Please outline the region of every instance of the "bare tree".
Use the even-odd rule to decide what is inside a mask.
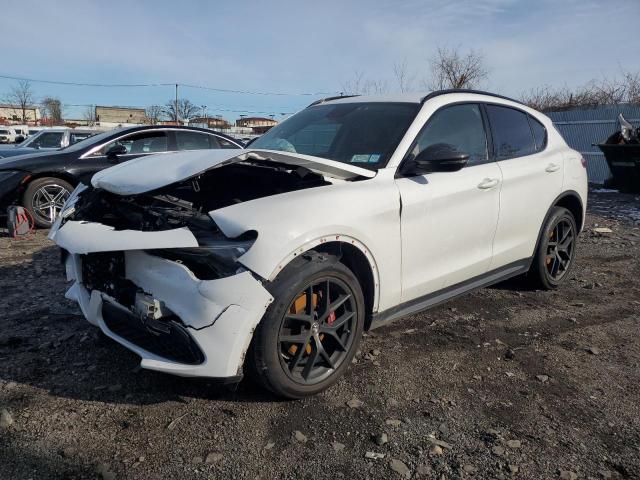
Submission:
[[[382,80],[378,80],[366,79],[363,72],[356,70],[352,78],[342,83],[342,94],[347,95],[357,95],[380,94],[388,92],[388,85],[386,81]]]
[[[41,105],[44,112],[45,117],[47,118],[51,125],[58,125],[62,124],[62,105],[60,99],[53,97],[47,97],[42,100]]]
[[[471,89],[476,87],[488,77],[488,71],[484,64],[484,55],[478,51],[470,50],[466,53],[462,53],[456,48],[439,47],[437,53],[430,61],[432,78],[426,85],[430,90],[440,90],[453,88],[458,89]]]
[[[23,123],[27,123],[27,111],[33,103],[33,91],[32,93],[30,82],[25,80],[20,80],[17,84],[12,87],[7,97],[7,103],[8,103],[21,113],[21,119]]]
[[[96,123],[97,119],[95,106],[91,105],[86,107],[86,109],[83,116],[84,120],[86,121],[88,126],[94,126]]]
[[[629,103],[637,105],[640,104],[640,72],[635,72],[623,71],[623,76],[622,80],[625,90],[625,95],[626,99]]]
[[[165,106],[163,111],[166,116],[172,119],[178,119],[178,122],[186,121],[195,116],[198,112],[199,108],[187,99],[179,99],[177,105],[177,116],[176,113],[176,105],[175,101],[169,101]]]
[[[414,76],[408,73],[407,61],[405,57],[402,62],[394,62],[393,68],[395,77],[398,87],[401,92],[405,92],[411,90],[414,78]]]
[[[540,111],[558,111],[576,108],[593,108],[603,105],[614,105],[626,102],[638,104],[640,100],[640,73],[628,72],[623,71],[622,78],[605,78],[591,80],[583,85],[572,88],[566,86],[555,88],[548,86],[541,86],[519,96],[522,102]]]
[[[156,125],[164,115],[165,109],[160,105],[152,105],[146,108],[146,112],[147,122],[153,125]]]

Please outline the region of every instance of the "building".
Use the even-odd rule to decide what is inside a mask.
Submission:
[[[22,115],[23,114],[22,109],[19,105],[0,104],[0,123],[5,125],[26,123],[30,125],[36,125],[41,118],[39,109],[35,106],[28,106],[25,110],[25,122],[23,122]]]
[[[236,127],[246,128],[250,128],[254,134],[263,134],[274,126],[278,124],[278,122],[272,118],[252,117],[242,117],[236,121]]]
[[[222,118],[214,117],[196,117],[189,120],[189,125],[194,126],[205,128],[224,130],[225,129],[229,129],[231,125],[228,121]]]
[[[114,106],[95,106],[95,121],[103,126],[116,126],[124,124],[141,124],[148,123],[146,115],[145,109],[141,108],[122,107]]]
[[[581,108],[563,111],[545,112],[551,119],[558,130],[570,147],[580,152],[587,162],[588,179],[590,183],[603,184],[612,176],[603,154],[595,144],[602,143],[612,134],[620,129],[618,117],[620,113],[636,127],[640,126],[640,105],[621,104],[617,105],[603,106],[592,108]]]

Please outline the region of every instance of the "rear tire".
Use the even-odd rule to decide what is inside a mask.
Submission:
[[[73,186],[66,181],[55,177],[44,177],[33,180],[27,187],[23,195],[23,205],[29,212],[33,216],[36,226],[42,228],[50,228],[54,222],[64,203],[73,190]]]
[[[567,278],[573,265],[576,253],[577,240],[578,232],[575,219],[569,210],[555,206],[551,211],[543,227],[535,255],[528,273],[527,278],[532,286],[548,290],[555,289]]]
[[[248,360],[255,376],[262,385],[277,395],[292,399],[298,399],[316,394],[328,388],[340,378],[349,366],[360,342],[364,325],[365,302],[362,290],[354,274],[333,255],[311,252],[294,260],[267,287],[274,299],[257,328],[250,349]]]

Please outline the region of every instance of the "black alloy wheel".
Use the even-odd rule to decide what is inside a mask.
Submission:
[[[328,388],[340,378],[349,367],[357,349],[364,329],[365,301],[361,286],[353,272],[334,255],[312,251],[297,258],[284,268],[273,281],[266,285],[274,299],[255,331],[247,359],[248,370],[263,386],[282,397],[297,399],[316,394]]]
[[[545,289],[555,289],[566,279],[573,265],[576,253],[578,230],[574,217],[570,211],[562,207],[553,207],[546,219],[539,238],[534,258],[527,276],[534,287]]]
[[[553,227],[547,245],[547,253],[545,259],[545,263],[548,274],[554,281],[559,282],[568,271],[573,258],[573,253],[575,242],[575,232],[572,223],[566,218],[561,218]]]
[[[322,381],[339,367],[345,359],[354,339],[354,326],[357,316],[357,306],[352,292],[344,282],[335,277],[321,277],[305,287],[292,301],[284,315],[279,335],[280,358],[283,369],[293,381],[311,385]]]

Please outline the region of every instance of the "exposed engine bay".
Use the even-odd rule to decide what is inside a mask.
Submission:
[[[126,196],[117,195],[101,189],[92,188],[82,194],[82,199],[75,207],[75,211],[67,217],[72,220],[98,222],[118,230],[161,231],[188,226],[198,238],[199,233],[218,231],[207,212],[235,204],[273,195],[331,184],[321,176],[301,166],[292,170],[290,166],[281,166],[272,162],[260,164],[256,163],[239,163],[209,170],[199,175],[145,194]]]

